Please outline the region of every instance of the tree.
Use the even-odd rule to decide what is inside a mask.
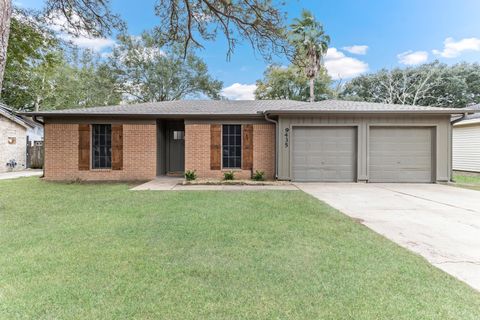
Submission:
[[[249,42],[252,47],[266,57],[270,58],[271,52],[284,53],[287,47],[284,31],[284,14],[272,4],[272,0],[222,0],[218,1],[204,0],[159,0],[156,5],[155,12],[160,18],[161,24],[156,28],[157,34],[169,44],[181,43],[184,48],[184,56],[192,46],[203,48],[199,38],[209,41],[214,40],[219,32],[224,34],[228,44],[227,59],[231,56],[238,41],[245,40]]]
[[[33,20],[12,18],[11,33],[2,98],[2,101],[17,109],[38,111],[38,110],[70,108],[80,106],[91,106],[111,104],[119,104],[122,94],[116,91],[116,78],[110,73],[99,57],[87,51],[80,53],[75,49],[69,52],[62,48],[56,38],[50,33],[48,29],[44,29]]]
[[[401,69],[397,68],[390,70],[383,69],[375,73],[360,76],[347,83],[342,93],[342,97],[348,99],[375,102],[417,105],[425,105],[439,107],[463,107],[470,103],[480,103],[480,64],[475,64],[462,63],[450,66],[436,62],[419,66]]]
[[[195,96],[204,95],[214,99],[219,99],[222,82],[215,80],[209,75],[206,64],[191,52],[187,53],[185,60],[180,53],[184,50],[177,47],[162,46],[151,33],[144,32],[141,37],[123,36],[119,38],[119,45],[113,49],[113,53],[109,60],[110,67],[118,77],[119,89],[127,100],[134,102],[150,102],[175,100]]]
[[[264,79],[257,81],[257,88],[255,91],[255,97],[260,100],[267,99],[285,99],[303,101],[308,101],[310,96],[309,89],[309,80],[299,68],[293,65],[286,67],[282,67],[273,65],[268,67],[264,74]],[[331,91],[330,87],[331,79],[323,68],[320,71],[315,79],[315,100],[324,100],[331,96]]]
[[[317,77],[318,73],[321,68],[323,55],[326,54],[330,40],[330,37],[324,33],[323,27],[320,22],[317,21],[310,11],[303,10],[302,15],[300,19],[296,18],[290,26],[290,40],[294,47],[295,51],[293,59],[293,63],[303,70],[310,83],[310,102],[315,102],[315,96],[314,89],[315,87],[314,82]]]
[[[241,40],[245,40],[249,42],[253,49],[259,51],[264,57],[269,58],[272,53],[286,53],[288,48],[284,31],[285,14],[274,5],[271,0],[222,0],[218,1],[204,0],[158,0],[154,10],[160,18],[160,25],[155,29],[158,40],[170,46],[181,44],[184,60],[192,47],[202,48],[201,39],[208,41],[214,40],[218,33],[223,33],[228,42],[227,58],[230,58],[237,43]],[[115,29],[124,31],[125,25],[118,15],[111,12],[109,0],[45,0],[45,9],[36,19],[45,18],[50,23],[56,23],[65,31],[75,36],[87,36],[96,37],[109,35]],[[0,91],[4,72],[8,41],[9,19],[11,12],[11,0],[0,0]]]
[[[7,57],[7,53],[8,43],[10,32],[10,27],[12,12],[12,5],[11,0],[0,0],[0,90],[2,86],[4,75]]]

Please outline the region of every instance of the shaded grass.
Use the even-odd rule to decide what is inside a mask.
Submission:
[[[35,178],[0,181],[0,318],[9,319],[269,319],[477,319],[480,314],[480,294],[429,264],[421,258],[399,247],[324,204],[299,191],[231,192],[131,192],[126,184],[106,184],[92,185],[48,183]]]

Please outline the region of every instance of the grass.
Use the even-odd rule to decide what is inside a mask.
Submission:
[[[428,264],[425,260],[397,246],[326,205],[299,191],[231,192],[131,192],[125,184],[61,184],[44,182],[36,178],[0,181],[0,319],[415,319],[478,319],[480,312],[480,294],[462,283]]]
[[[468,175],[454,174],[453,176],[453,180],[454,180],[457,186],[470,189],[479,190],[480,190],[480,175],[477,176],[473,175]]]

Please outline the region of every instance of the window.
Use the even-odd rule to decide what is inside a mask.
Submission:
[[[184,131],[173,131],[173,140],[184,140]]]
[[[241,168],[241,125],[223,125],[222,134],[222,162],[224,168]]]
[[[111,153],[112,148],[111,143],[111,125],[107,124],[93,124],[92,127],[92,169],[102,169],[111,168]]]

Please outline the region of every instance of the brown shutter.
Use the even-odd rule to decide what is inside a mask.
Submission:
[[[79,129],[78,159],[78,170],[90,170],[90,124],[79,124],[78,131]]]
[[[210,127],[211,134],[210,155],[210,169],[213,170],[220,170],[221,168],[221,125],[217,124],[212,124]]]
[[[253,166],[253,126],[252,124],[242,125],[243,136],[242,137],[242,169],[245,170],[252,170]]]
[[[112,125],[112,169],[115,170],[122,170],[123,168],[123,125]]]

